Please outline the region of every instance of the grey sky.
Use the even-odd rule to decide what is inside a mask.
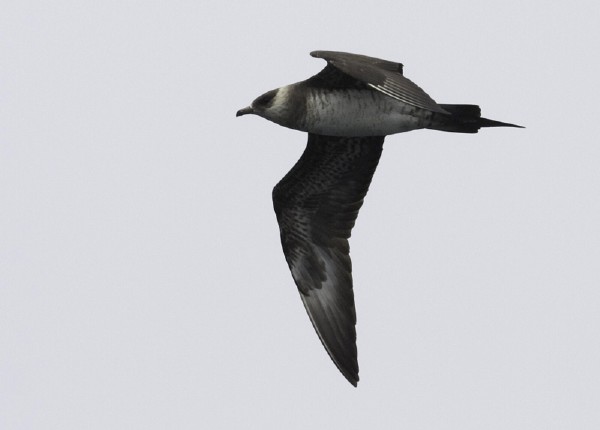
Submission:
[[[0,18],[0,429],[328,428],[491,429],[597,429],[600,425],[600,278],[598,64],[600,7],[595,1],[554,2],[311,2],[53,2],[7,1]],[[282,254],[270,196],[272,188],[303,152],[307,136],[255,117],[234,118],[236,112],[266,90],[307,78],[326,64],[308,55],[314,49],[342,50],[403,62],[405,74],[441,103],[477,103],[485,117],[525,125],[526,129],[484,129],[477,136],[421,131],[387,137],[381,161],[350,241],[354,270],[360,374],[359,389],[352,388],[331,364],[309,323]]]

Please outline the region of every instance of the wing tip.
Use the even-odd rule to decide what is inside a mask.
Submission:
[[[351,328],[353,335],[353,340],[349,347],[349,351],[347,350],[341,355],[335,351],[331,343],[331,339],[326,339],[322,332],[322,328],[317,320],[318,311],[316,314],[307,301],[308,296],[304,295],[299,289],[300,296],[305,309],[308,315],[312,325],[322,345],[326,351],[329,357],[338,370],[350,384],[356,387],[359,379],[359,374],[358,358],[356,342],[355,320]],[[336,339],[338,343],[340,339]],[[345,347],[348,348],[348,343]]]
[[[358,374],[354,374],[352,375],[342,372],[347,381],[354,387],[357,388],[359,378]]]

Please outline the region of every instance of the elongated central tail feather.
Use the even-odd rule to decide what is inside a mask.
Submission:
[[[429,128],[442,131],[465,133],[477,133],[481,127],[510,127],[525,128],[518,125],[482,118],[480,107],[476,105],[450,104],[442,104],[441,107],[451,115],[435,113],[433,119],[433,123]]]

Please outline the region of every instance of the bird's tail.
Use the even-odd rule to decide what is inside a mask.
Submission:
[[[525,128],[518,125],[482,118],[479,106],[475,105],[451,104],[441,104],[440,106],[451,115],[435,113],[433,118],[432,125],[427,128],[449,132],[470,133],[477,133],[481,127],[510,127]]]

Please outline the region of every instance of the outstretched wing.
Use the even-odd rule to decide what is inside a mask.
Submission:
[[[356,386],[358,379],[358,370],[355,327],[356,321],[348,240],[381,155],[384,137],[333,137],[309,134],[307,147],[298,162],[273,190],[274,207],[280,229],[282,245],[286,260],[312,323],[321,341],[334,363],[350,383]]]
[[[402,64],[367,56],[333,51],[312,51],[311,56],[324,59],[331,65],[345,74],[365,83],[370,87],[406,104],[436,112],[448,114],[446,110],[435,102],[427,93],[414,83],[403,76],[403,68]]]

